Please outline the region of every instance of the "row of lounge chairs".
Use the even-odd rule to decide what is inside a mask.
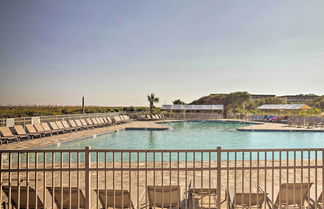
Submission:
[[[221,203],[227,202],[227,209],[242,208],[266,208],[275,209],[292,207],[295,208],[323,208],[322,192],[318,197],[310,198],[310,189],[313,183],[285,183],[281,185],[275,201],[271,200],[263,189],[260,186],[257,193],[235,193],[232,199],[229,191],[226,191],[226,197]],[[209,188],[190,188],[189,184],[189,189],[184,193],[187,198],[181,201],[181,193],[180,186],[147,186],[148,203],[140,206],[142,208],[146,207],[153,208],[191,208],[216,208],[217,189]],[[48,192],[52,195],[58,208],[67,208],[71,202],[71,208],[84,208],[85,198],[83,191],[75,187],[47,187]],[[129,190],[108,190],[100,189],[94,191],[97,195],[103,208],[134,208]],[[14,206],[18,206],[18,190],[20,187],[20,208],[27,208],[27,199],[26,195],[27,191],[27,186],[11,186],[11,201]],[[36,198],[37,197],[38,208],[44,208],[43,203],[32,187],[28,187],[29,197],[29,208],[35,208]],[[3,186],[2,189],[9,199],[9,186]],[[79,204],[77,201],[79,195]]]
[[[283,116],[270,115],[266,116],[262,115],[252,115],[247,118],[251,121],[266,122],[270,122],[283,123],[287,122],[287,116],[283,117]]]
[[[85,129],[102,127],[114,124],[119,124],[127,122],[131,119],[126,115],[118,115],[120,116],[106,117],[88,118],[71,120],[73,119],[58,121],[45,122],[33,124],[26,124],[24,128],[22,125],[16,125],[10,128],[8,127],[0,127],[0,134],[1,134],[0,138],[1,146],[5,142],[7,143],[16,141],[17,142],[22,140],[26,140],[48,136],[52,136],[54,134],[58,134],[70,132],[75,131],[85,130]]]
[[[44,204],[40,197],[36,193],[35,189],[30,186],[2,186],[2,189],[7,198],[11,197],[11,203],[16,209],[19,204],[20,208],[44,208],[45,208]],[[147,205],[151,208],[155,207],[166,208],[173,207],[180,208],[180,186],[148,186],[147,189],[148,193],[149,205]],[[85,208],[85,197],[84,193],[80,188],[74,187],[48,187],[46,188],[50,195],[54,197],[54,201],[58,209],[59,208],[70,208],[74,209],[79,208]],[[103,208],[129,208],[134,209],[133,201],[132,203],[131,196],[128,190],[108,190],[100,189],[94,191],[98,196],[98,198]],[[29,196],[29,200],[27,202],[27,192]],[[18,193],[20,194],[20,198],[18,200]],[[2,205],[6,205],[9,203],[2,203]],[[37,199],[37,207],[36,206],[36,197]],[[79,198],[79,202],[77,201]]]
[[[288,125],[291,126],[301,127],[316,128],[323,128],[324,126],[324,118],[322,117],[318,117],[312,116],[314,117],[289,117],[288,120]]]
[[[161,114],[148,114],[146,115],[142,115],[140,116],[140,120],[147,120],[145,121],[154,120],[161,120],[165,119],[165,116]]]

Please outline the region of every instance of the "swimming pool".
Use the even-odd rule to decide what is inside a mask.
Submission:
[[[51,146],[46,148],[68,149],[79,148],[83,148],[89,146],[94,149],[146,149],[150,150],[159,149],[213,149],[220,146],[224,149],[246,149],[269,148],[317,148],[324,147],[324,133],[294,132],[242,132],[235,130],[243,126],[250,125],[237,122],[195,121],[190,122],[178,122],[166,123],[170,128],[170,130],[162,131],[136,130],[120,131],[74,141]]]

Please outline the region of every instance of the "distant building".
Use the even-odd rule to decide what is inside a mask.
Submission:
[[[257,109],[262,110],[305,110],[312,109],[311,107],[305,104],[265,104],[258,107],[257,108]]]
[[[251,99],[262,99],[271,98],[275,98],[276,96],[277,95],[273,95],[259,94],[251,94]]]
[[[283,96],[278,96],[278,98],[281,98],[285,100],[287,104],[288,103],[310,103],[314,102],[315,99],[319,97],[320,96],[314,95],[285,95]]]

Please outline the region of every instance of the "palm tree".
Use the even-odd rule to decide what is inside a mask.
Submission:
[[[150,111],[152,114],[154,107],[154,103],[158,103],[159,102],[159,98],[154,95],[156,94],[152,93],[149,95],[147,95],[147,98],[149,102],[150,106]]]
[[[177,99],[173,101],[173,104],[176,105],[185,105],[185,102],[179,99]]]

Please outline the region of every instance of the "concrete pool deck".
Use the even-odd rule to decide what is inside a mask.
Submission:
[[[156,121],[131,121],[127,123],[115,124],[110,126],[92,129],[88,129],[81,131],[50,136],[49,137],[37,138],[29,140],[22,141],[17,143],[15,142],[7,144],[0,145],[0,150],[10,150],[14,149],[18,150],[27,149],[33,149],[41,147],[46,147],[48,146],[71,141],[102,134],[123,130],[167,130],[168,127]],[[161,122],[169,122],[167,121],[158,121]]]
[[[238,128],[236,129],[239,131],[260,131],[266,132],[264,131],[273,132],[324,132],[324,129],[319,127],[303,127],[289,126],[288,124],[272,123],[260,123],[258,124],[254,124],[249,126]]]

